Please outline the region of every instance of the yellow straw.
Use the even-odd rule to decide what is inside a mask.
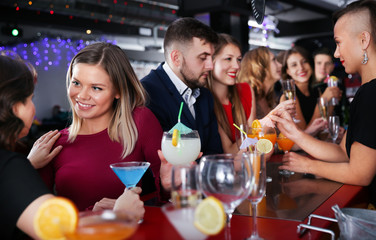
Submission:
[[[234,128],[235,127],[245,135],[245,137],[248,137],[247,133],[239,127],[234,123],[233,124]],[[252,153],[253,152],[251,147],[248,147],[249,151]]]
[[[243,130],[234,123],[233,122],[233,126],[234,126],[244,134],[247,136],[247,134],[248,133],[244,132],[244,130]]]

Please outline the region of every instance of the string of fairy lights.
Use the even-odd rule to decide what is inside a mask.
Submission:
[[[0,51],[5,53],[7,55],[14,55],[16,54],[24,60],[29,62],[39,69],[42,69],[46,71],[54,67],[60,67],[63,65],[69,66],[71,59],[82,49],[88,45],[94,42],[94,40],[87,40],[56,37],[48,37],[46,36],[34,41],[21,43],[11,46],[0,46]],[[95,41],[108,42],[116,44],[116,40],[108,40],[103,37]]]

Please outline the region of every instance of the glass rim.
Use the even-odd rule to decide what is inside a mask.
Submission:
[[[118,167],[135,167],[148,166],[148,167],[150,166],[150,162],[143,162],[134,161],[130,162],[119,162],[111,164],[110,165],[111,168]]]
[[[191,134],[193,132],[197,132],[198,134],[198,130],[193,130],[192,128],[192,131],[188,133],[179,133],[182,135],[187,134]],[[170,131],[170,130],[166,131],[163,131],[163,134],[173,134],[168,132]]]

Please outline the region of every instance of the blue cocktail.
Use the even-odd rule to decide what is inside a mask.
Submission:
[[[111,164],[110,166],[112,169],[127,188],[135,187],[146,171],[150,164],[149,162],[121,162],[119,163]]]

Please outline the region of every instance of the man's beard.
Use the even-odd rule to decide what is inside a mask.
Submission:
[[[184,83],[190,88],[193,89],[203,87],[206,85],[206,81],[202,83],[202,82],[198,81],[201,76],[195,77],[191,71],[186,67],[185,59],[183,57],[183,62],[182,67],[180,71],[180,73],[183,78]]]

